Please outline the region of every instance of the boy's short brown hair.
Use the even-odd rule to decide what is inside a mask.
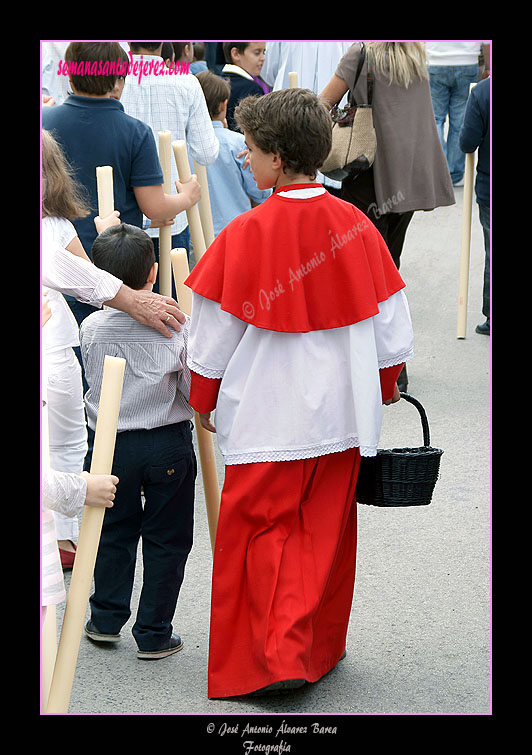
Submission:
[[[114,88],[117,78],[123,78],[127,69],[129,58],[118,42],[71,42],[65,52],[65,61],[69,64],[68,68],[74,88],[81,93],[104,96]],[[122,70],[122,74],[116,72]],[[73,72],[74,68],[77,72]]]
[[[140,49],[144,49],[151,53],[156,53],[162,43],[161,41],[157,42],[157,41],[144,42],[140,41],[135,41],[133,42],[129,42],[130,49],[132,53],[138,53]]]
[[[271,92],[261,96],[249,96],[242,99],[235,109],[234,117],[239,127],[249,133],[255,144],[263,151],[269,153],[279,153],[284,163],[283,170],[315,177],[317,171],[329,154],[332,144],[332,123],[326,104],[308,89],[291,88]]]
[[[213,119],[218,115],[221,103],[228,99],[231,93],[231,89],[229,81],[217,75],[210,71],[202,71],[195,75],[202,87],[210,117]]]

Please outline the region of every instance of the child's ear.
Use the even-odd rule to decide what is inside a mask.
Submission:
[[[272,161],[272,167],[277,170],[279,170],[283,167],[283,162],[281,158],[280,153],[271,153],[273,154]]]
[[[148,282],[152,284],[155,284],[157,277],[158,267],[158,263],[156,262],[155,261],[152,267],[148,276]]]

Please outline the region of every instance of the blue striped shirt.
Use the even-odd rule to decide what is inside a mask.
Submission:
[[[109,309],[89,315],[82,323],[80,330],[80,343],[86,378],[89,388],[84,397],[89,427],[95,430],[105,355],[123,357],[126,363],[118,424],[118,432],[129,430],[148,429],[192,419],[194,413],[188,402],[190,391],[190,372],[186,362],[189,320],[181,327],[181,332],[173,332],[171,338],[167,338],[151,327],[138,322],[125,313],[114,309]]]

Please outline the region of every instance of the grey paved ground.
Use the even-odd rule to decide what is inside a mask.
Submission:
[[[82,636],[69,713],[120,714],[204,714],[215,718],[217,748],[230,737],[222,738],[219,729],[230,716],[253,714],[490,714],[490,339],[473,331],[481,321],[481,295],[484,254],[482,232],[474,204],[467,334],[463,341],[456,338],[459,258],[463,188],[455,190],[458,205],[415,215],[407,235],[401,271],[406,282],[416,339],[416,356],[409,366],[410,392],[421,400],[429,416],[432,445],[443,448],[441,475],[430,507],[386,510],[359,506],[357,578],[345,659],[326,678],[304,690],[279,699],[208,700],[206,689],[211,556],[201,481],[197,487],[195,542],[173,624],[186,643],[182,652],[156,662],[138,661],[129,619],[118,646],[99,648]],[[404,402],[386,409],[381,447],[423,444],[417,410]],[[142,578],[139,568],[133,603],[134,612]],[[223,466],[219,458],[219,479],[223,483]],[[63,616],[59,607],[58,628]]]

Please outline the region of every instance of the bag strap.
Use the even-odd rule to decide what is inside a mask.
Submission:
[[[349,105],[352,106],[357,104],[354,98],[354,92],[359,79],[366,56],[366,47],[364,43],[361,43],[361,52],[353,85],[351,88],[349,99]]]
[[[370,108],[372,105],[374,84],[375,78],[373,60],[371,53],[368,54],[367,79],[367,103]]]
[[[375,77],[373,61],[371,53],[367,53],[365,44],[361,43],[362,47],[354,82],[350,94],[349,101],[349,105],[353,106],[358,104],[354,97],[354,92],[364,64],[367,57],[367,72],[366,76],[367,80],[367,94],[366,103],[360,103],[360,105],[364,105],[370,107],[372,106],[373,94]]]

